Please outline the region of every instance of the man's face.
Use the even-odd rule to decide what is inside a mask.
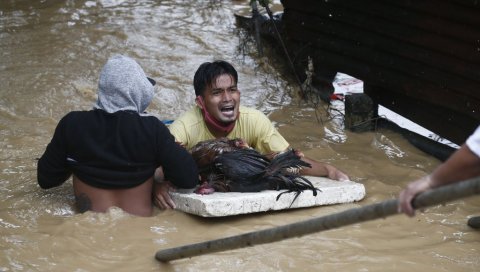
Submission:
[[[223,74],[218,77],[212,85],[213,86],[208,86],[203,95],[204,102],[207,112],[213,117],[219,121],[225,123],[229,123],[233,122],[237,119],[239,112],[240,96],[240,92],[237,88],[236,82],[235,84],[233,77],[227,74]]]

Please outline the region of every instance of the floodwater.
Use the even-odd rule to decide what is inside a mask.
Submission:
[[[274,243],[204,255],[163,264],[156,261],[154,255],[157,250],[260,230],[321,216],[394,198],[407,183],[432,171],[440,162],[416,149],[400,136],[386,130],[359,134],[343,130],[341,117],[327,112],[321,104],[317,110],[297,99],[295,85],[286,81],[277,68],[281,56],[260,59],[235,25],[234,12],[248,12],[247,1],[141,1],[119,0],[75,1],[52,1],[1,0],[0,8],[0,271],[344,271],[477,271],[480,266],[480,232],[471,229],[465,224],[468,218],[480,213],[480,198],[472,197],[429,208],[414,218],[398,215]],[[156,211],[154,217],[142,218],[129,215],[115,208],[104,214],[74,212],[71,182],[45,192],[36,185],[36,160],[43,152],[59,119],[70,110],[89,110],[94,102],[99,71],[109,56],[117,53],[126,54],[136,59],[150,76],[157,80],[156,94],[149,111],[162,119],[172,119],[193,105],[194,97],[192,83],[193,73],[202,62],[223,58],[233,63],[239,72],[243,105],[257,108],[268,114],[291,145],[304,151],[307,156],[333,164],[348,173],[352,179],[365,185],[367,193],[365,199],[357,203],[254,214],[224,218],[202,218],[177,211]],[[282,9],[277,0],[275,9]]]

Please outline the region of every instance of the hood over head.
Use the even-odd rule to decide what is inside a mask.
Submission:
[[[153,97],[155,81],[147,77],[138,63],[134,60],[128,57],[120,55],[115,55],[109,59],[101,71],[98,86],[98,98],[94,107],[96,109],[101,109],[107,112],[112,113],[119,111],[125,111],[129,110],[142,114],[151,102]]]

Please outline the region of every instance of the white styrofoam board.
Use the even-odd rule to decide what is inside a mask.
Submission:
[[[364,198],[366,193],[364,185],[351,181],[337,181],[326,178],[306,176],[320,191],[314,197],[312,191],[305,191],[300,194],[296,200],[292,203],[295,197],[295,193],[285,193],[277,201],[276,198],[281,191],[270,190],[252,193],[242,193],[234,192],[224,193],[218,192],[208,195],[202,195],[189,192],[171,192],[171,195],[176,205],[176,209],[188,213],[204,217],[218,217],[269,211],[270,210],[279,210],[335,204],[348,203],[358,201]]]

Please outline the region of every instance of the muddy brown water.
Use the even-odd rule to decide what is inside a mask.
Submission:
[[[233,13],[248,11],[247,1],[138,1],[116,0],[81,1],[10,1],[0,2],[0,271],[343,271],[477,271],[480,266],[480,232],[470,229],[466,224],[467,218],[480,213],[480,197],[472,197],[429,208],[414,218],[398,215],[274,243],[204,255],[162,264],[153,259],[157,250],[270,228],[394,198],[408,182],[433,170],[441,162],[418,150],[397,134],[385,131],[358,134],[343,130],[341,118],[332,118],[321,106],[316,113],[324,121],[318,123],[314,108],[298,101],[294,96],[295,86],[286,81],[274,66],[275,58],[263,59],[252,53],[242,54],[247,47],[235,25]],[[162,119],[172,119],[193,105],[194,97],[192,83],[193,73],[202,62],[221,58],[232,62],[239,71],[243,105],[257,108],[268,114],[291,145],[304,151],[307,156],[333,164],[348,173],[352,179],[365,185],[367,194],[365,199],[358,203],[254,214],[224,218],[202,218],[177,211],[155,211],[155,216],[148,218],[134,217],[114,208],[104,214],[74,212],[71,180],[57,188],[45,192],[36,185],[36,160],[43,152],[59,119],[70,110],[88,110],[94,102],[99,71],[109,56],[117,52],[134,57],[157,82],[156,94],[149,111]]]

